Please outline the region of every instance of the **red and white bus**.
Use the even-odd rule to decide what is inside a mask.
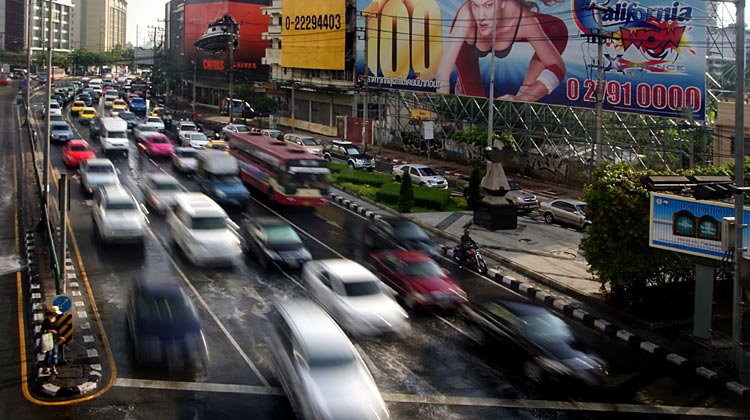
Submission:
[[[330,173],[327,161],[321,157],[291,146],[284,142],[261,134],[259,130],[251,130],[250,132],[236,133],[228,133],[230,154],[238,158],[242,181],[268,196],[270,200],[289,206],[320,206],[329,204],[326,194],[328,189],[326,175]]]

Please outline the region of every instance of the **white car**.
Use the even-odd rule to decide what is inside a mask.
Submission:
[[[108,90],[105,94],[104,99],[104,109],[111,109],[114,101],[118,99],[119,99],[119,97],[116,91],[112,90]],[[114,93],[109,93],[112,92]]]
[[[388,420],[389,414],[379,390],[365,363],[346,335],[326,313],[313,302],[303,299],[297,299],[276,304],[268,315],[271,325],[270,344],[277,375],[296,413],[303,419],[335,419]]]
[[[431,167],[423,164],[404,164],[404,165],[395,165],[392,170],[392,176],[395,181],[400,182],[405,172],[408,172],[412,183],[418,185],[426,187],[442,189],[448,189],[448,184],[447,180]]]
[[[156,173],[147,173],[141,185],[141,189],[146,202],[159,213],[163,214],[174,205],[176,194],[182,192],[186,191],[176,178],[171,175],[164,173],[156,172]]]
[[[114,166],[109,159],[94,158],[86,160],[81,163],[79,171],[81,186],[85,193],[92,194],[97,187],[108,185],[119,184],[119,180]]]
[[[197,158],[198,152],[196,149],[189,147],[176,147],[172,156],[172,163],[174,167],[178,172],[187,173],[191,173],[197,171]]]
[[[62,108],[60,104],[56,101],[55,100],[51,100],[49,106],[49,111],[50,115],[62,115]],[[43,116],[46,116],[46,114],[43,110]]]
[[[284,135],[284,141],[291,146],[299,148],[313,154],[320,155],[322,154],[322,146],[320,142],[313,137],[305,135],[289,134]]]
[[[104,243],[117,242],[142,242],[147,232],[147,219],[132,194],[119,184],[100,187],[95,192],[92,210],[92,216],[97,237]]]
[[[137,125],[133,129],[133,134],[137,141],[143,142],[148,136],[159,133],[158,129],[155,126],[142,123]]]
[[[327,260],[316,260],[305,263],[302,272],[302,279],[306,283],[311,294],[346,331],[359,336],[369,336],[388,333],[404,333],[408,328],[408,315],[395,300],[391,290],[371,272],[355,261],[344,259],[329,259]]]
[[[206,265],[212,265],[231,266],[241,255],[240,241],[237,234],[238,226],[231,221],[224,210],[208,196],[202,193],[185,192],[176,194],[174,198],[174,206],[168,213],[166,219],[172,239],[192,263],[199,266]]]
[[[154,126],[157,130],[158,132],[163,133],[165,130],[165,126],[163,121],[160,117],[156,116],[148,116],[144,122],[144,124]]]
[[[231,133],[243,133],[248,132],[250,131],[246,125],[242,124],[226,124],[222,129],[222,133],[224,137],[224,138],[228,138],[228,134]]]
[[[271,137],[278,140],[278,136],[281,135],[283,136],[283,134],[280,130],[274,129],[262,129],[260,134]]]
[[[177,126],[178,143],[183,144],[185,143],[185,138],[187,137],[187,133],[194,132],[198,132],[197,126],[191,121],[180,121]]]
[[[187,146],[191,147],[195,149],[203,149],[206,145],[210,143],[210,141],[204,133],[195,131],[197,132],[190,132],[186,133],[184,140],[183,146]]]

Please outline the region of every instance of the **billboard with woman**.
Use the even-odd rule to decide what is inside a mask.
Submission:
[[[367,36],[358,41],[357,78],[359,83],[366,81],[373,87],[411,90],[518,101],[593,108],[596,100],[597,39],[603,43],[601,62],[604,72],[604,110],[644,113],[660,116],[684,117],[689,111],[697,121],[704,119],[706,20],[705,10],[697,1],[649,0],[638,2],[623,0],[600,4],[597,11],[588,0],[358,0],[358,27],[367,29]],[[494,90],[490,92],[492,63],[494,59]],[[600,20],[602,36],[598,36]]]

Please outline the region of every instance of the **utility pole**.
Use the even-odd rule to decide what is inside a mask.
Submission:
[[[196,109],[196,90],[197,68],[197,61],[195,60],[191,60],[191,62],[193,66],[193,75],[192,96],[192,112],[195,113]]]
[[[497,1],[493,1],[492,39],[491,46],[490,77],[490,81],[488,97],[488,104],[489,108],[488,113],[488,123],[487,144],[487,148],[491,148],[494,131],[494,102],[495,80],[495,43],[496,37],[497,15]]]
[[[369,129],[368,125],[369,103],[369,63],[368,59],[369,51],[369,20],[370,16],[369,12],[363,12],[362,14],[365,21],[364,36],[364,92],[363,115],[363,124],[362,131],[364,152],[367,153],[368,137]]]
[[[26,59],[27,63],[26,76],[26,93],[25,97],[26,123],[30,126],[31,122],[30,121],[31,111],[30,107],[31,85],[31,78],[30,80],[31,71],[33,38],[33,10],[34,0],[28,0],[26,10],[26,20],[27,24],[26,43],[27,54]]]
[[[743,210],[744,196],[743,192],[744,178],[744,129],[745,125],[744,118],[745,62],[746,58],[745,43],[745,0],[736,0],[736,73],[735,112],[735,137],[734,141],[735,157],[735,184],[738,188],[734,192],[735,244],[734,256],[732,336],[732,351],[739,375],[743,373],[742,330],[742,322],[743,310],[742,306],[741,263],[744,251],[743,232],[744,225]]]
[[[596,67],[597,71],[596,88],[595,123],[595,138],[593,147],[591,149],[589,179],[592,181],[595,163],[601,163],[603,157],[602,148],[603,141],[602,137],[603,133],[603,113],[604,91],[604,84],[603,75],[604,71],[603,62],[603,44],[606,42],[607,36],[603,35],[603,29],[601,16],[601,12],[610,8],[600,6],[593,0],[588,7],[596,12],[597,29],[597,33],[587,35],[587,42],[597,42],[597,52]]]
[[[53,0],[48,0],[49,7],[47,23],[48,27],[47,58],[47,69],[45,123],[43,171],[43,184],[42,205],[45,218],[44,219],[46,222],[48,215],[48,199],[49,185],[50,147],[50,138],[51,134],[50,119],[50,107],[53,78],[52,53],[53,34],[52,29],[53,7]]]
[[[234,83],[234,71],[233,67],[234,63],[234,51],[233,44],[236,37],[232,36],[228,44],[229,68],[229,87],[228,91],[229,101],[229,109],[228,113],[229,117],[229,124],[233,123],[234,117],[233,85]]]

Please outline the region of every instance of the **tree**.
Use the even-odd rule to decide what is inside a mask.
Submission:
[[[474,166],[470,175],[469,183],[466,195],[465,197],[469,208],[473,208],[476,202],[481,201],[481,187],[480,187],[482,175],[481,174],[481,170],[479,166]]]
[[[411,178],[408,172],[404,172],[401,183],[400,194],[398,202],[398,208],[399,212],[404,213],[410,213],[414,203],[414,196],[412,183]]]

